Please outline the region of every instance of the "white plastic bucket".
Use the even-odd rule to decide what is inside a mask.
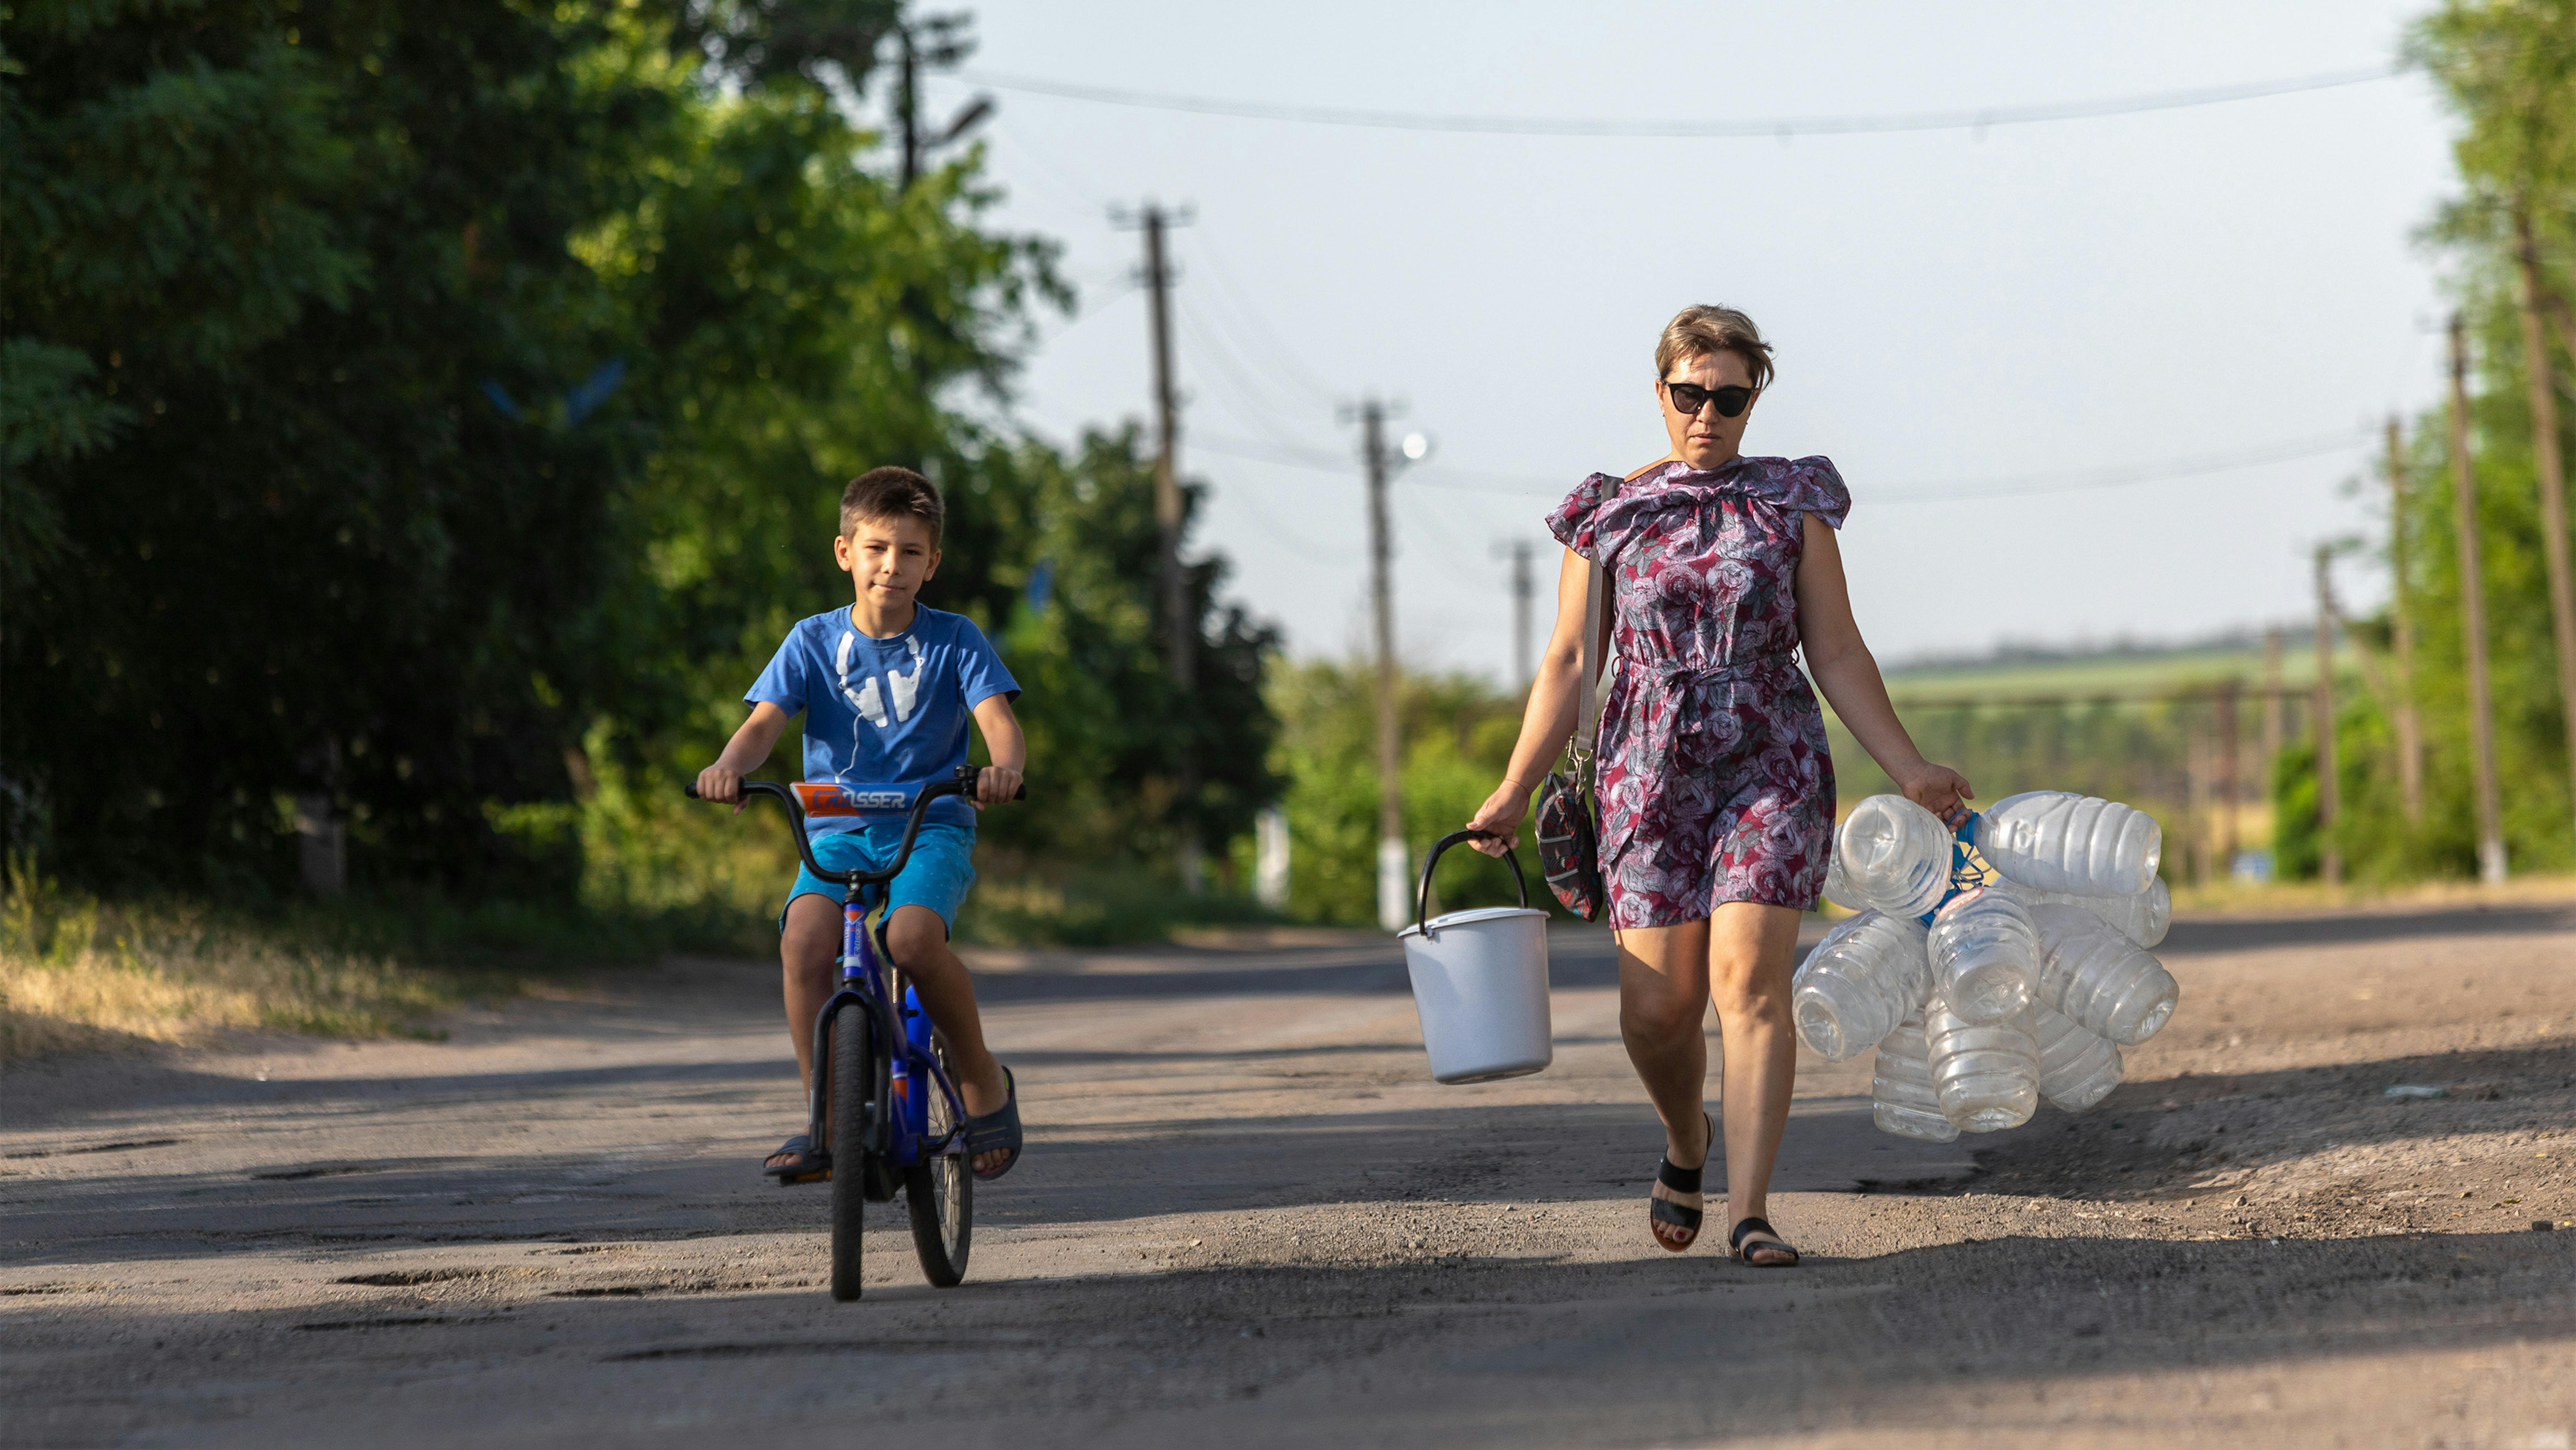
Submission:
[[[1539,1073],[1552,1062],[1545,911],[1530,907],[1516,858],[1507,855],[1520,889],[1520,907],[1473,909],[1424,920],[1431,872],[1442,852],[1474,834],[1461,831],[1438,842],[1425,863],[1414,924],[1399,931],[1433,1078],[1444,1084],[1472,1083]]]

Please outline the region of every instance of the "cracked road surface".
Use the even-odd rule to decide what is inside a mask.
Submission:
[[[865,1300],[837,1306],[823,1292],[825,1189],[772,1187],[755,1168],[801,1115],[769,965],[689,960],[454,1017],[446,1043],[258,1039],[141,1059],[55,1059],[0,1075],[0,1441],[8,1445],[668,1445],[903,1432],[941,1446],[1444,1446],[2316,1444],[2567,1447],[2576,1411],[2576,907],[2545,905],[2179,925],[2163,953],[2185,987],[2182,1011],[2102,1108],[1935,1148],[1877,1134],[1868,1121],[1869,1061],[1805,1064],[1770,1215],[1810,1257],[1785,1273],[1652,1246],[1642,1204],[1661,1141],[1620,1052],[1607,939],[1575,930],[1553,939],[1557,1063],[1537,1078],[1450,1089],[1429,1082],[1392,943],[1322,934],[1256,949],[983,956],[991,1035],[1022,1084],[1032,1150],[1012,1177],[981,1190],[968,1284],[945,1292],[922,1283],[897,1203],[871,1218]]]

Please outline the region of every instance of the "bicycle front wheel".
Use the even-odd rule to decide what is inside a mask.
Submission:
[[[868,1155],[871,1149],[871,1087],[880,1080],[876,1060],[879,1049],[873,1016],[862,1003],[851,1001],[836,1009],[832,1020],[829,1095],[829,1135],[832,1158],[832,1245],[831,1296],[847,1303],[861,1298],[862,1242]]]
[[[911,1233],[926,1277],[935,1287],[956,1287],[964,1278],[971,1244],[973,1179],[968,1158],[961,1153],[926,1157],[904,1171]],[[958,1125],[946,1096],[926,1076],[914,1089],[926,1094],[928,1129],[925,1141],[938,1141]],[[954,1070],[943,1038],[935,1038],[932,1049],[954,1082]]]

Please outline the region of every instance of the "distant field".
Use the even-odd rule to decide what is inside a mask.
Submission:
[[[2270,763],[2262,755],[2264,661],[2259,647],[2212,647],[2132,651],[2050,660],[2000,660],[1893,668],[1885,676],[1899,715],[1920,750],[1968,775],[1983,802],[2032,789],[2074,790],[2128,802],[2157,816],[2164,826],[2178,878],[2203,872],[2224,876],[2231,851],[2270,841]],[[1840,807],[1894,788],[1828,709]],[[2298,741],[2315,672],[2312,636],[2302,633],[2283,639],[2281,679],[2289,694],[2285,720],[2289,742]],[[2248,692],[2234,715],[2236,799],[2232,811],[2220,797],[2222,711],[2209,697],[2181,694],[2234,679]],[[2349,681],[2361,664],[2348,648],[2338,654],[2337,673]]]
[[[2203,649],[1935,667],[1898,667],[1886,672],[1887,684],[1901,708],[1908,699],[1990,698],[1999,701],[2036,696],[2081,696],[2098,692],[2127,696],[2147,695],[2178,686],[2218,683],[2232,676],[2253,687],[2264,679],[2260,649]],[[2284,641],[2283,678],[2288,686],[2304,688],[2315,678],[2312,638],[2303,635]],[[2349,647],[2337,653],[2338,672],[2359,667]]]

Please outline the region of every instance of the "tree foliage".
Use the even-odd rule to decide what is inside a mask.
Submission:
[[[882,38],[905,19],[894,0],[680,0],[614,7],[405,0],[42,0],[16,10],[1,55],[0,243],[0,810],[9,843],[88,883],[212,884],[260,894],[292,881],[291,797],[327,790],[351,826],[359,875],[510,891],[667,892],[672,850],[718,828],[680,815],[676,787],[741,719],[740,693],[791,621],[850,599],[828,553],[841,483],[878,462],[922,466],[950,496],[948,557],[927,598],[982,621],[1029,685],[1039,804],[1000,831],[1026,851],[1146,860],[1185,815],[1230,834],[1272,793],[1259,674],[1271,635],[1220,602],[1221,561],[1199,570],[1202,687],[1161,679],[1135,436],[1103,432],[1063,455],[996,422],[1036,308],[1069,302],[1045,240],[995,232],[974,152],[902,186],[878,136],[854,120]],[[1185,749],[1213,762],[1190,793],[1172,783]],[[1042,611],[1028,588],[1042,568],[1058,582]]]
[[[2408,52],[2436,78],[2461,127],[2453,147],[2462,190],[2427,230],[2449,260],[2474,362],[2468,415],[2505,843],[2517,871],[2576,866],[2566,739],[2553,648],[2515,217],[2528,217],[2539,275],[2551,387],[2557,390],[2561,456],[2576,457],[2576,336],[2564,310],[2576,293],[2576,0],[2452,0],[2417,24]],[[2445,409],[2433,408],[2414,420],[2404,451],[2407,544],[2402,581],[2417,644],[2412,693],[2426,738],[2424,820],[2409,824],[2398,799],[2393,702],[2351,688],[2339,710],[2337,845],[2350,870],[2365,878],[2473,874],[2477,862],[2463,585]],[[2275,807],[2312,862],[2316,794],[2311,756],[2284,770]],[[2384,640],[2385,621],[2368,632]]]

